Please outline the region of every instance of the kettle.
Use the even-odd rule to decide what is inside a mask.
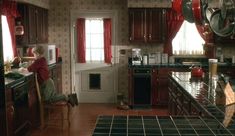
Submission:
[[[201,67],[202,66],[192,66],[190,67],[191,71],[191,76],[194,77],[202,77],[204,72],[203,71]]]

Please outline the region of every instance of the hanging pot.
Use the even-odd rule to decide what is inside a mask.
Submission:
[[[197,24],[201,25],[203,21],[202,12],[202,7],[201,0],[192,0],[192,6],[193,16],[196,24]]]
[[[235,26],[234,19],[232,23],[229,19],[225,19],[227,18],[223,19],[221,16],[221,10],[219,9],[215,11],[214,11],[211,16],[210,21],[210,26],[214,33],[216,33],[218,36],[225,37],[232,35],[235,28]]]
[[[194,19],[192,7],[192,1],[190,0],[183,0],[182,7],[182,13],[184,17],[184,19],[191,23],[194,23],[195,22]]]

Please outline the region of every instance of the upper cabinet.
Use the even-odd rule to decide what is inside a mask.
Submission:
[[[20,22],[23,25],[24,29],[24,34],[22,35],[16,35],[16,39],[17,45],[24,45],[40,43],[47,43],[48,41],[48,10],[43,8],[37,7],[33,5],[25,4],[18,4],[18,10],[21,16],[16,19],[16,23]]]
[[[160,43],[164,41],[165,40],[166,24],[166,14],[165,16],[166,11],[165,9],[157,8],[141,9],[143,8],[130,8],[129,11],[129,31],[130,41],[133,42],[142,42],[147,43],[145,42],[154,43]]]

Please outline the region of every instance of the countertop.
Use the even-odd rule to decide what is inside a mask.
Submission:
[[[11,87],[21,83],[24,82],[27,77],[33,74],[33,72],[31,72],[23,71],[25,72],[19,71],[19,68],[12,68],[11,71],[10,71],[4,74],[11,73],[13,73],[14,75],[14,73],[22,75],[22,77],[18,78],[10,78],[5,76],[5,87]],[[62,63],[60,62],[61,63],[52,64],[48,65],[49,70],[50,69],[54,67],[58,64]]]
[[[22,75],[21,77],[17,78],[13,78],[5,77],[5,86],[7,87],[11,87],[16,85],[25,81],[25,77],[26,78],[34,73],[32,72],[21,72],[17,70],[19,69],[13,69],[9,72],[5,74],[11,73],[15,74],[14,73]]]
[[[208,63],[197,64],[189,63],[181,64],[183,63],[168,63],[164,64],[160,63],[161,64],[149,64],[145,65],[141,64],[139,65],[135,65],[129,64],[128,67],[131,68],[158,68],[163,67],[176,68],[180,67],[181,68],[188,68],[192,66],[192,65],[204,67],[202,68],[208,68]],[[231,63],[223,63],[219,62],[218,65],[220,67],[235,67],[235,64]]]
[[[235,97],[235,92],[230,90],[230,95],[225,95],[225,92],[227,92],[227,89],[225,89],[225,85],[221,86],[222,82],[220,77],[218,78],[217,82],[210,79],[209,81],[209,75],[205,75],[205,77],[201,78],[197,78],[191,77],[191,72],[173,72],[170,74],[170,78],[174,80],[183,91],[189,96],[205,110],[205,112],[208,112],[210,116],[214,117],[216,119],[222,123],[227,127],[229,128],[233,128],[233,132],[235,129],[235,100],[234,100],[228,105],[226,105],[226,101],[227,101],[233,97]]]

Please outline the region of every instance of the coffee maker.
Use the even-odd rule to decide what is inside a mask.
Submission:
[[[132,51],[132,65],[141,65],[142,60],[141,49],[137,48],[133,48]]]

